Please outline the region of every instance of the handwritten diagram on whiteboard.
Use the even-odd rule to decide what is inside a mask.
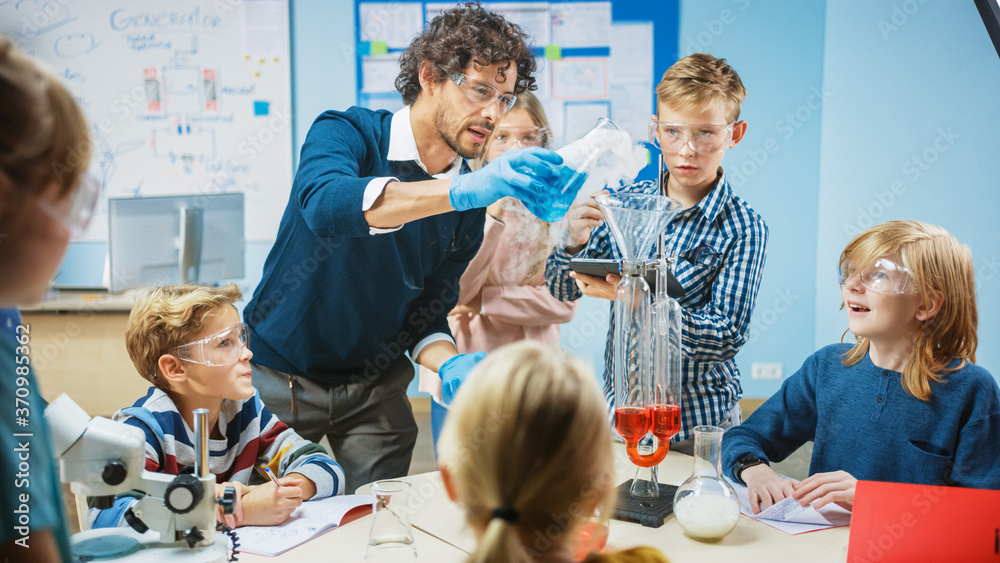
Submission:
[[[0,32],[12,37],[25,52],[45,62],[75,96],[92,124],[93,160],[90,169],[101,179],[105,198],[85,238],[97,241],[107,239],[106,197],[117,197],[245,192],[247,240],[273,240],[288,197],[292,176],[292,146],[288,8],[286,0],[173,0],[168,3],[147,1],[39,0],[0,1]]]

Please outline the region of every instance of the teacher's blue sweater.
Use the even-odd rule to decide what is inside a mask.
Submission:
[[[867,355],[855,366],[844,366],[841,362],[845,348],[839,344],[826,346],[808,358],[800,370],[783,383],[781,389],[752,414],[746,422],[725,432],[723,440],[723,471],[733,479],[736,458],[747,453],[779,462],[807,441],[815,441],[809,474],[842,470],[861,480],[943,485],[958,485],[971,488],[1000,489],[1000,387],[987,371],[973,363],[946,375],[941,383],[931,382],[933,397],[925,402],[906,394],[901,383],[901,373],[876,367]]]
[[[445,317],[458,300],[460,277],[483,241],[484,210],[450,212],[407,223],[398,231],[372,235],[362,214],[362,197],[367,184],[376,177],[394,177],[405,183],[433,179],[413,161],[387,161],[392,113],[353,107],[344,112],[326,111],[312,124],[301,152],[300,163],[273,248],[265,261],[262,279],[243,315],[251,330],[250,346],[257,364],[326,383],[374,378],[426,336],[435,333],[451,334]]]

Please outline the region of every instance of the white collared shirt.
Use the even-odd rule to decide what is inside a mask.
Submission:
[[[410,120],[410,106],[407,105],[392,115],[390,127],[390,135],[387,160],[392,161],[413,161],[423,170],[427,173],[427,169],[420,157]],[[382,193],[389,182],[399,180],[393,177],[379,177],[370,181],[365,190],[362,202],[362,211],[368,211]],[[432,177],[438,179],[450,179],[458,176],[461,169],[462,157],[456,154],[450,166],[444,171]],[[381,228],[369,227],[370,234],[374,235],[398,231],[403,225],[391,228]]]

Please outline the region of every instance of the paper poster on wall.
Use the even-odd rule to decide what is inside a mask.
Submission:
[[[651,80],[653,73],[653,53],[649,46],[653,44],[653,24],[648,22],[640,23],[628,23],[611,25],[610,46],[609,79],[612,83],[635,83],[652,85]]]
[[[652,90],[642,85],[632,84],[611,84],[610,89],[610,102],[614,122],[631,136],[633,141],[648,142],[648,125],[653,109],[653,102],[654,98]]]
[[[574,58],[551,61],[551,95],[553,99],[572,100],[582,100],[607,99],[608,93],[607,59],[599,57],[593,58]]]
[[[484,5],[490,10],[504,14],[504,17],[520,26],[528,35],[530,39],[529,44],[533,46],[544,46],[550,44],[550,23],[549,2],[495,2]]]
[[[551,43],[565,48],[570,47],[580,47],[607,46],[610,42],[612,14],[610,2],[559,2],[551,4]]]
[[[654,111],[653,55],[648,46],[653,42],[653,24],[648,22],[640,23],[629,22],[621,24],[613,24],[612,30],[608,70],[610,88],[609,97],[615,122],[632,136],[633,140],[642,141],[647,139],[647,127],[650,114]]]
[[[396,92],[394,83],[400,71],[398,54],[387,54],[389,55],[367,56],[363,57],[362,64],[362,93],[368,93]]]
[[[420,34],[424,25],[422,5],[418,2],[398,2],[384,3],[364,2],[359,5],[359,11],[360,41],[385,41],[388,48],[393,49],[403,49],[407,47],[414,37]]]
[[[242,41],[244,54],[254,59],[269,61],[282,56],[287,56],[288,51],[287,46],[288,14],[287,3],[283,0],[244,0],[240,7]]]

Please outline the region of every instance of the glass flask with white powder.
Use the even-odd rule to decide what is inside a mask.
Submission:
[[[675,494],[673,508],[676,520],[687,535],[698,540],[711,541],[719,540],[731,532],[736,526],[740,513],[739,500],[733,488],[722,478],[721,463],[721,447],[724,430],[715,426],[695,426],[694,465],[692,475],[680,486]]]

